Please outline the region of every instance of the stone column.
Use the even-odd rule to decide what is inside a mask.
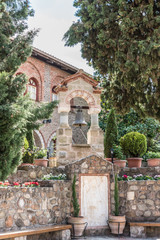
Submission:
[[[103,157],[104,155],[104,135],[102,130],[100,129],[99,124],[98,116],[98,112],[95,111],[91,109],[90,108],[89,113],[91,116],[91,126],[87,134],[87,136],[88,142],[86,143],[90,144],[90,145],[95,152],[96,153],[101,156]]]
[[[69,127],[68,120],[68,112],[61,112],[60,115],[60,127]]]
[[[57,130],[57,141],[56,150],[56,154],[58,165],[65,165],[69,163],[68,158],[68,154],[70,151],[71,146],[72,142],[72,131],[68,123],[68,112],[63,112],[65,111],[61,112],[60,113],[60,124],[58,129]]]
[[[99,128],[99,124],[98,113],[95,113],[91,114],[91,128]]]

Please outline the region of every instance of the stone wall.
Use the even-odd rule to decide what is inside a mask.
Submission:
[[[160,175],[160,167],[146,167],[136,168],[132,168],[124,167],[126,168],[121,168],[121,170],[119,174],[120,176],[125,175],[130,176],[142,174],[145,175],[149,175],[154,177],[156,175]]]
[[[64,168],[62,167],[57,168],[53,168],[37,166],[33,165],[34,166],[29,165],[31,166],[22,166],[18,168],[17,172],[16,172],[7,178],[10,183],[17,182],[23,183],[29,181],[37,181],[42,179],[44,175],[46,175],[52,173],[53,175],[57,175],[61,173],[63,174],[64,172]]]
[[[131,181],[127,182],[123,181],[119,182],[119,189],[120,203],[120,207],[121,213],[125,214],[127,219],[127,221],[152,221],[160,221],[160,180],[156,181],[152,180],[142,180],[140,181]]]
[[[49,187],[26,188],[24,187],[22,188],[18,187],[0,188],[0,231],[8,230],[25,229],[28,227],[33,228],[36,226],[55,224],[66,223],[66,218],[70,215],[71,193],[71,181],[52,181],[52,185]]]

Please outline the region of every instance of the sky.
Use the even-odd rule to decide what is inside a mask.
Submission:
[[[33,46],[54,56],[66,62],[91,74],[93,74],[93,69],[87,65],[87,61],[81,57],[80,44],[76,46],[72,47],[64,47],[65,42],[62,39],[64,34],[69,28],[76,19],[75,15],[76,9],[73,5],[73,0],[30,0],[31,5],[35,12],[35,17],[29,18],[28,23],[30,29],[36,28],[40,28],[40,31],[34,41]]]

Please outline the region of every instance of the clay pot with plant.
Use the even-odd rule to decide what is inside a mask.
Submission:
[[[147,141],[146,136],[138,132],[132,132],[128,133],[120,138],[120,146],[122,147],[123,153],[127,156],[128,166],[129,167],[131,168],[136,167],[141,167],[143,158],[141,157],[146,153],[147,149]]]
[[[34,150],[34,161],[35,165],[40,166],[47,167],[48,163],[47,154],[47,150],[45,149],[40,149],[36,147]]]
[[[123,216],[119,215],[119,198],[118,185],[118,181],[117,174],[115,174],[114,183],[115,183],[114,186],[114,202],[115,206],[114,215],[109,215],[109,221],[108,219],[109,226],[111,230],[111,233],[116,234],[123,234],[123,231],[125,227],[126,221],[125,215]]]
[[[145,155],[146,160],[147,158],[147,163],[149,167],[153,167],[160,166],[160,152],[154,152],[148,151]]]
[[[114,144],[113,147],[115,160],[114,161],[114,165],[116,165],[120,167],[125,167],[126,165],[126,161],[127,163],[126,158],[125,154],[124,156],[123,154],[121,146],[119,145]]]
[[[74,175],[72,186],[72,196],[73,212],[73,216],[70,216],[68,219],[68,223],[72,225],[72,237],[79,237],[83,236],[84,231],[86,226],[85,218],[83,216],[79,216],[80,207],[78,201],[76,194],[76,186],[75,188],[76,180],[76,175]]]

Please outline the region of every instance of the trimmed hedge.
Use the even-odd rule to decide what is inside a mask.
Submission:
[[[144,155],[146,153],[147,149],[147,141],[146,136],[138,132],[131,132],[129,133],[120,138],[120,146],[121,146],[124,153],[127,157],[140,157]]]

